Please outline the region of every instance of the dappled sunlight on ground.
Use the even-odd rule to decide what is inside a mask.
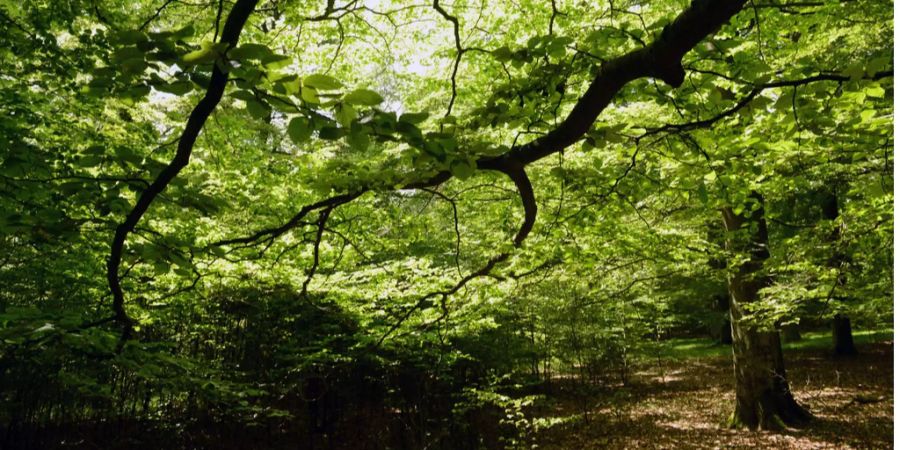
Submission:
[[[821,350],[798,350],[785,353],[788,376],[797,399],[818,417],[810,426],[777,433],[727,429],[723,425],[733,407],[733,371],[729,357],[669,361],[661,368],[655,365],[635,372],[626,387],[611,387],[591,402],[558,400],[553,414],[581,412],[582,420],[549,432],[538,443],[540,448],[560,449],[579,448],[678,449],[821,449],[892,448],[893,416],[893,345],[889,342],[860,346],[861,354],[855,358],[835,360],[823,354]],[[584,415],[584,404],[598,405]]]

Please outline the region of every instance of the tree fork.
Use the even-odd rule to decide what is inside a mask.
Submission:
[[[507,173],[516,183],[516,178],[510,174],[519,171],[532,163],[559,152],[576,143],[588,132],[600,114],[612,101],[615,95],[629,82],[646,77],[657,77],[673,87],[679,87],[684,82],[684,71],[681,65],[682,58],[695,46],[714,33],[742,9],[747,0],[693,0],[688,8],[681,12],[650,45],[630,52],[605,63],[586,91],[577,101],[572,110],[560,124],[546,134],[522,145],[515,146],[501,155],[481,158],[476,161],[478,170],[492,170]],[[452,175],[449,170],[440,170],[424,180],[408,183],[398,189],[418,189],[435,187],[451,179]],[[265,236],[275,238],[298,224],[293,219],[283,226],[258,232],[247,238],[230,239],[219,243],[254,242]],[[355,195],[349,201],[369,189],[365,189],[355,194],[345,194],[320,201],[316,205],[332,202],[344,196]],[[305,207],[297,215],[301,216],[308,212],[309,207]]]
[[[683,83],[685,74],[680,61],[691,49],[726,23],[743,8],[747,0],[693,0],[688,8],[681,12],[663,31],[653,43],[607,62],[561,124],[546,135],[512,149],[500,156],[482,158],[477,161],[477,167],[482,170],[496,170],[507,174],[517,186],[526,210],[525,222],[514,240],[515,247],[519,247],[533,225],[536,211],[533,191],[524,171],[526,165],[562,150],[575,143],[587,133],[601,112],[611,103],[613,98],[627,83],[645,77],[656,77],[676,88]],[[124,308],[124,295],[118,275],[126,239],[154,200],[189,162],[194,143],[207,119],[222,97],[228,76],[215,65],[207,93],[194,109],[180,138],[175,157],[141,195],[124,222],[117,227],[107,266],[107,278],[113,298],[113,309],[117,320],[123,327],[122,344],[131,336],[133,323]],[[226,42],[229,48],[236,45],[241,31],[258,0],[238,0],[227,17],[220,42]],[[253,242],[267,234],[271,240],[298,224],[294,220],[273,230],[265,230],[249,238],[230,240],[225,242]],[[403,188],[435,187],[450,179],[451,175],[446,169],[423,181],[410,183]],[[328,198],[319,204],[345,203],[359,196],[362,192]],[[305,215],[310,208],[304,208],[298,216]]]
[[[218,64],[214,64],[211,79],[205,95],[191,112],[186,125],[179,139],[175,157],[160,173],[147,189],[142,192],[136,203],[123,222],[116,229],[107,265],[107,279],[113,298],[113,308],[115,319],[123,328],[119,346],[120,350],[133,333],[133,321],[124,309],[124,293],[120,283],[119,271],[121,263],[126,239],[156,198],[189,162],[195,142],[206,121],[221,99],[228,79],[227,73],[221,70]],[[220,42],[228,44],[226,50],[237,45],[240,34],[249,16],[253,12],[258,0],[238,0],[231,9],[222,32]]]

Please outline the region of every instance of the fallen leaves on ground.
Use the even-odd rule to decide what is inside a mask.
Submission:
[[[788,429],[780,433],[729,429],[723,425],[733,408],[734,383],[731,359],[726,357],[672,361],[643,368],[632,375],[627,386],[607,387],[589,401],[576,395],[577,385],[548,398],[551,404],[543,413],[579,415],[581,419],[565,427],[558,427],[537,437],[537,447],[551,449],[600,448],[645,449],[821,449],[892,448],[893,418],[893,342],[861,346],[859,355],[852,358],[834,359],[818,350],[789,352],[785,354],[789,382],[795,397],[815,414],[817,420],[803,429]]]

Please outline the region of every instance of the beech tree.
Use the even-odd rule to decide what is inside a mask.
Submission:
[[[769,258],[769,246],[763,199],[757,192],[750,195],[754,203],[747,205],[746,209],[752,212],[746,218],[729,208],[723,209],[723,217],[727,231],[735,233],[728,244],[743,255],[738,270],[729,278],[729,290],[731,301],[729,306],[731,318],[737,395],[732,424],[754,428],[777,429],[786,425],[802,425],[809,421],[813,416],[795,401],[790,391],[778,332],[753,329],[741,325],[741,319],[746,310],[746,305],[758,300],[760,290],[769,283],[768,276],[763,269],[764,261]]]
[[[108,2],[74,1],[0,5],[2,129],[6,146],[2,162],[2,297],[3,372],[26,380],[36,367],[72,373],[62,382],[88,390],[114,379],[102,403],[108,410],[200,412],[207,405],[225,405],[221,417],[275,420],[289,415],[290,401],[305,402],[309,428],[328,435],[336,403],[362,400],[375,377],[419,390],[385,390],[422,432],[405,446],[425,446],[445,435],[423,431],[467,403],[422,395],[431,386],[518,412],[524,403],[470,388],[494,373],[513,373],[522,366],[538,380],[565,366],[589,379],[614,366],[625,384],[634,352],[660,348],[669,329],[695,327],[727,282],[735,375],[734,426],[761,430],[803,425],[814,417],[792,396],[777,327],[811,315],[834,317],[836,352],[849,351],[850,316],[879,323],[891,315],[892,163],[892,2],[881,1],[748,2],[744,0],[565,2],[454,2],[245,0]],[[23,427],[46,409],[35,378],[32,391],[2,386],[10,406],[9,422]],[[836,195],[800,211],[804,194],[824,188]],[[326,395],[329,373],[352,388]],[[490,339],[502,336],[510,354],[492,355]],[[33,349],[52,345],[61,358],[37,357]],[[94,368],[89,358],[98,355],[108,362]]]

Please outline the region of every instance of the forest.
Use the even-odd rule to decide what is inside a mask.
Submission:
[[[0,0],[0,449],[506,449],[893,448],[894,4],[885,0]]]

